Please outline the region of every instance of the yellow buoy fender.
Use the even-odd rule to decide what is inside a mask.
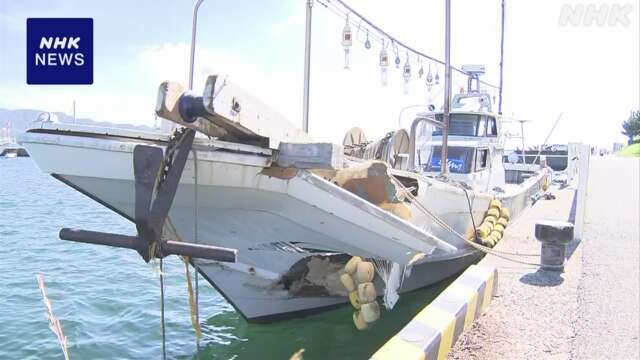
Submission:
[[[357,267],[358,263],[362,262],[362,259],[358,256],[353,256],[347,263],[345,266],[345,272],[352,275],[356,272]]]
[[[502,233],[495,230],[491,232],[490,236],[496,238],[497,242],[498,241],[502,238]]]
[[[491,208],[487,211],[486,216],[492,216],[496,218],[496,219],[500,217],[500,211],[502,211],[495,208]]]
[[[356,287],[352,277],[347,273],[345,273],[340,276],[340,280],[341,282],[348,292],[352,292],[356,290]]]
[[[489,247],[493,247],[497,244],[498,240],[495,236],[489,236],[489,243],[490,243]]]
[[[374,265],[370,262],[362,261],[357,264],[356,279],[358,283],[362,283],[371,282],[373,279],[375,274]]]
[[[510,220],[510,216],[508,208],[504,207],[500,210],[500,216],[501,218],[505,218],[508,222]]]
[[[492,224],[490,225],[495,225],[497,221],[497,218],[493,216],[487,216],[483,221],[483,222],[488,223]]]
[[[501,202],[497,199],[492,199],[494,200],[491,200],[489,208],[495,208],[499,211],[502,207],[502,206]]]
[[[549,187],[549,182],[548,177],[545,177],[543,181],[542,188],[543,191],[546,191]]]
[[[355,325],[358,330],[365,330],[369,327],[367,323],[364,319],[361,312],[359,311],[358,311],[353,313],[353,320]]]
[[[483,245],[484,245],[488,247],[492,247],[494,246],[496,242],[495,237],[491,236],[493,235],[488,235],[483,241]]]
[[[481,232],[482,233],[477,236],[484,237],[488,236],[493,229],[493,225],[492,225],[489,223],[481,223],[483,224],[479,227],[485,229]]]
[[[484,223],[479,227],[477,228],[476,233],[478,237],[483,238],[487,237],[491,231],[491,227],[486,223]]]
[[[493,231],[496,231],[501,233],[502,234],[504,232],[505,228],[503,225],[498,223],[494,226]]]
[[[379,306],[377,302],[370,302],[372,303],[362,304],[361,308],[361,312],[364,319],[367,323],[371,323],[374,322],[379,319],[380,315],[380,310]]]
[[[503,228],[506,228],[508,223],[508,220],[502,217],[498,219],[497,224],[499,224],[503,226]]]
[[[488,236],[484,237],[481,238],[482,245],[490,247],[492,245],[490,239],[490,237]]]
[[[349,299],[352,306],[356,309],[360,309],[361,307],[361,305],[358,299],[358,296],[357,291],[353,291],[349,293]]]
[[[357,289],[358,295],[359,300],[361,304],[368,303],[375,301],[377,296],[375,287],[372,282],[363,283],[359,284]]]

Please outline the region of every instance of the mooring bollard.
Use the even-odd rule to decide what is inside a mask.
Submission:
[[[574,227],[572,223],[559,221],[545,220],[537,222],[535,226],[535,236],[541,243],[541,262],[543,270],[563,271],[565,262],[566,246],[573,238],[573,233]]]

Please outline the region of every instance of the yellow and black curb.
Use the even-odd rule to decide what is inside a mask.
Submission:
[[[472,265],[450,285],[430,304],[419,313],[397,334],[388,341],[371,357],[376,360],[399,359],[423,359],[427,360],[444,359],[464,330],[468,329],[474,321],[486,310],[497,288],[497,270],[491,267]]]

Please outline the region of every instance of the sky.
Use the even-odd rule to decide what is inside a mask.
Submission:
[[[75,0],[0,0],[0,107],[12,109],[28,108],[70,113],[75,99],[77,116],[102,121],[153,125],[157,86],[166,79],[187,84],[192,2],[175,0],[105,1]],[[625,142],[620,125],[634,109],[640,109],[640,3],[636,0],[598,1],[526,1],[506,0],[503,114],[518,119],[526,119],[525,132],[527,144],[538,144],[544,141],[557,118],[562,116],[548,143],[585,142],[596,146],[610,148],[613,142]],[[241,0],[237,1],[205,0],[199,14],[194,90],[201,93],[207,74],[223,74],[279,112],[297,126],[301,126],[304,48],[305,0]],[[413,75],[405,94],[401,70],[390,65],[387,86],[381,86],[378,59],[381,45],[375,42],[370,50],[361,44],[366,34],[353,28],[357,40],[350,52],[350,69],[344,69],[344,55],[340,40],[345,20],[317,2],[313,8],[310,115],[310,135],[319,141],[341,142],[346,131],[353,126],[362,127],[369,139],[375,139],[401,126],[407,127],[418,108],[403,109],[413,105],[442,104],[442,84],[429,91],[417,74],[420,63],[411,56]],[[92,17],[94,21],[94,85],[26,85],[26,21],[27,17]],[[413,47],[440,59],[444,59],[444,0],[347,0],[348,4],[387,32]],[[484,80],[497,85],[500,41],[500,0],[454,0],[452,6],[452,65],[485,64],[487,71]],[[562,22],[562,12],[569,8],[602,6],[628,9],[614,23],[596,24]],[[454,93],[467,84],[462,76],[454,76]],[[404,65],[406,55],[401,51],[400,56]],[[442,80],[444,73],[441,65],[438,70]],[[429,63],[422,61],[426,74]]]

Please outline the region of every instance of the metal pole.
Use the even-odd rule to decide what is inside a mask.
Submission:
[[[73,101],[73,113],[74,125],[76,122],[76,103],[74,99]]]
[[[198,235],[199,229],[199,215],[198,172],[198,161],[197,152],[192,148],[193,153],[194,163],[194,242],[199,243]],[[195,314],[196,322],[199,326],[200,323],[199,318],[199,284],[198,279],[199,275],[198,266],[195,260],[193,260],[195,283]],[[200,351],[200,339],[199,334],[196,330],[196,348],[198,356],[199,359]]]
[[[197,265],[195,267],[195,299],[196,317],[196,321],[199,325],[200,324],[199,317],[199,280],[198,282],[199,273]],[[196,340],[197,358],[199,358],[200,354],[200,338],[196,335]]]
[[[194,6],[193,14],[192,27],[192,34],[190,54],[189,82],[189,90],[193,89],[193,81],[194,61],[196,38],[197,20],[197,16],[198,10],[203,0],[197,0]]]
[[[522,149],[523,163],[526,164],[526,158],[525,147],[524,128],[524,121],[520,121],[521,127],[521,133]]]
[[[500,55],[500,68],[499,91],[499,97],[498,110],[498,114],[502,114],[502,103],[503,81],[503,66],[504,44],[504,35],[505,13],[505,2],[506,1],[502,0],[501,7],[501,32]]]
[[[312,12],[313,0],[307,0],[306,17],[305,44],[305,52],[304,75],[303,102],[303,130],[308,133],[309,100],[310,74],[310,63],[311,41],[311,30]]]
[[[198,10],[203,0],[197,0],[193,12],[192,31],[192,35],[190,57],[189,84],[189,89],[193,90],[193,81],[194,61],[196,40],[197,24],[197,16]],[[197,155],[195,149],[193,151],[195,175],[194,198],[194,242],[198,244],[198,190]],[[199,325],[199,289],[198,278],[199,274],[197,266],[194,266],[195,280],[195,285],[196,289],[195,294],[196,321]],[[196,349],[199,358],[200,346],[200,339],[196,334]]]
[[[450,53],[451,5],[450,0],[445,0],[445,86],[443,119],[442,140],[441,165],[441,175],[445,176],[448,172],[448,159],[447,155],[449,118],[450,118],[451,88],[451,76]]]

